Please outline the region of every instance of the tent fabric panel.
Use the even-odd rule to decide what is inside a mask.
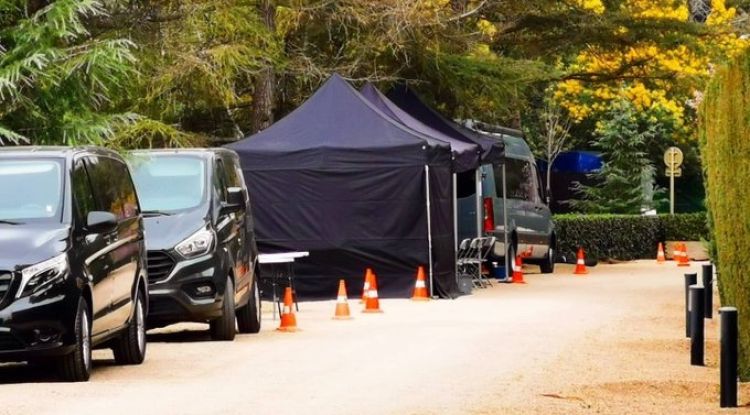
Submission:
[[[396,122],[374,106],[338,75],[334,75],[314,94],[298,108],[268,128],[250,137],[227,146],[253,162],[254,169],[278,169],[281,162],[298,161],[309,167],[338,162],[351,163],[351,159],[366,160],[366,156],[372,156],[394,165],[443,163],[450,160],[450,148],[448,144],[417,133]],[[422,157],[419,163],[414,163],[414,158]],[[290,160],[277,160],[288,156]],[[314,161],[305,160],[309,155]]]
[[[445,167],[430,167],[431,202],[430,206],[432,231],[432,248],[434,293],[444,298],[456,298],[459,294],[455,271],[454,222],[453,207],[453,173]]]
[[[453,160],[454,170],[459,173],[475,169],[479,166],[481,153],[481,148],[476,144],[456,139],[437,130],[423,123],[412,116],[392,102],[376,88],[370,83],[366,83],[360,91],[363,96],[384,113],[408,128],[417,132],[447,143],[450,145],[453,156]]]
[[[445,118],[436,111],[427,105],[409,88],[405,85],[397,85],[386,94],[387,98],[413,117],[430,127],[458,140],[479,145],[482,149],[482,163],[501,164],[503,160],[503,144],[501,141],[480,135]]]

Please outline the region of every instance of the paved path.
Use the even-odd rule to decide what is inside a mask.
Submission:
[[[546,377],[570,351],[583,346],[608,327],[629,325],[627,320],[657,313],[667,300],[677,304],[682,300],[682,272],[671,264],[658,267],[649,262],[597,266],[587,277],[573,277],[569,266],[561,266],[557,275],[527,275],[528,285],[500,285],[454,301],[411,302],[407,300],[382,300],[383,315],[361,315],[357,301],[350,301],[356,319],[349,321],[333,321],[334,302],[300,303],[301,311],[297,317],[301,333],[277,333],[268,309],[261,334],[239,336],[234,343],[210,343],[204,325],[176,326],[150,334],[147,361],[142,366],[126,367],[113,366],[109,351],[96,351],[95,371],[89,384],[56,383],[53,378],[24,366],[0,367],[0,413],[17,414],[224,414],[245,413],[268,414],[397,414],[494,413],[502,408],[522,412],[527,401],[547,392],[561,393],[561,375]],[[562,380],[579,381],[574,368],[568,368]],[[537,403],[526,409],[539,411],[544,405]]]

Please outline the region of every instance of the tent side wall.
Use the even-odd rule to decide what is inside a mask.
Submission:
[[[365,267],[372,267],[378,276],[379,294],[383,296],[402,297],[409,296],[413,288],[416,266],[428,263],[427,218],[425,203],[424,167],[408,166],[377,168],[371,167],[339,169],[253,170],[243,163],[245,176],[253,205],[258,243],[261,252],[310,250],[310,257],[301,260],[295,265],[297,289],[303,299],[330,298],[335,295],[338,279],[345,279],[351,295],[360,293]],[[452,251],[445,253],[443,227],[450,226],[450,216],[446,226],[442,204],[451,202],[443,197],[451,188],[444,190],[442,176],[451,175],[448,168],[436,168],[435,178],[433,229],[437,245],[434,270],[440,281],[450,281],[452,275],[446,275],[445,268],[452,269]],[[452,234],[448,234],[447,240],[452,240]]]
[[[453,174],[449,168],[440,166],[430,166],[430,194],[431,202],[430,206],[431,212],[433,274],[434,288],[433,294],[438,295],[443,298],[453,298],[457,296],[459,291],[455,271],[454,225],[453,186]]]

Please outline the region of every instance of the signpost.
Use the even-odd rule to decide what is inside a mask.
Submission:
[[[674,177],[681,177],[682,173],[682,169],[680,167],[684,159],[683,153],[678,147],[669,147],[664,154],[664,160],[666,167],[665,173],[670,179],[670,214],[674,214]]]

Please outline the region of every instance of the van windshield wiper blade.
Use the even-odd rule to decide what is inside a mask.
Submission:
[[[142,211],[142,214],[147,217],[162,216],[171,216],[172,214],[167,212],[156,210],[144,210],[146,211]]]
[[[15,221],[7,220],[0,220],[0,224],[15,225],[19,225],[23,223]]]

